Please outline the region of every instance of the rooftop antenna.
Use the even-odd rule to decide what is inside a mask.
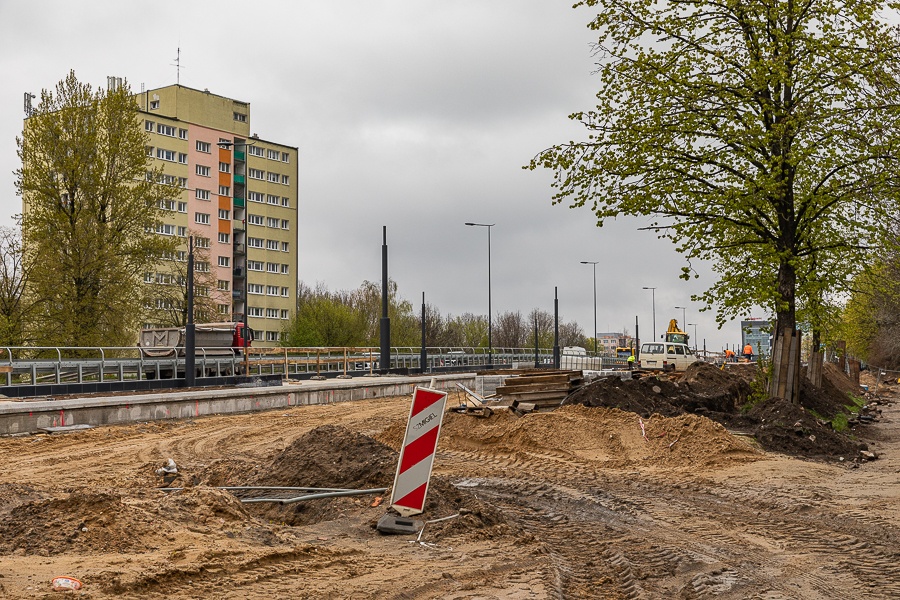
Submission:
[[[177,55],[175,61],[174,66],[176,66],[176,84],[180,85],[180,68],[181,70],[180,61],[180,45],[177,49]]]
[[[28,92],[24,92],[24,109],[26,117],[30,117],[35,111],[32,105],[32,101],[36,96]]]

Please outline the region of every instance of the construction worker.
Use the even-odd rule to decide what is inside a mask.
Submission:
[[[749,361],[752,361],[753,352],[752,345],[748,343],[744,346],[743,352],[743,356]]]
[[[633,370],[635,362],[635,358],[634,354],[630,354],[627,359],[627,362],[629,370]]]
[[[726,349],[725,352],[725,361],[728,362],[734,362],[735,357],[735,353],[730,349]]]

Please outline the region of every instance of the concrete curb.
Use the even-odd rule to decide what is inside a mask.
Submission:
[[[411,395],[415,386],[428,386],[433,378],[437,389],[449,391],[456,389],[457,382],[474,388],[476,379],[475,373],[409,377],[391,376],[372,378],[363,377],[347,380],[303,381],[276,386],[184,391],[174,390],[164,393],[136,394],[99,397],[0,402],[0,436],[38,432],[41,428],[80,425],[108,425],[168,419],[191,418],[222,414],[233,414],[278,409],[306,405],[325,404],[391,396]]]

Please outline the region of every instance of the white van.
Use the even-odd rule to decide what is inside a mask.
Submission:
[[[689,365],[696,361],[696,357],[690,347],[685,344],[668,342],[664,343],[646,343],[641,346],[638,367],[642,369],[670,371],[685,371]]]

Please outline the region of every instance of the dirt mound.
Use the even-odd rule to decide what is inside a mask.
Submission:
[[[708,363],[696,362],[690,366],[679,382],[649,377],[632,380],[623,380],[615,376],[601,379],[573,393],[564,401],[562,405],[577,404],[587,406],[613,408],[634,412],[645,417],[655,414],[672,417],[685,413],[733,412],[745,402],[750,390],[749,384],[740,377],[719,369]]]
[[[355,488],[387,487],[392,484],[397,462],[397,453],[373,438],[338,425],[324,425],[310,431],[294,441],[269,463],[263,466],[252,485],[321,487],[326,488]]]
[[[150,515],[141,507],[123,498],[121,494],[112,492],[81,491],[54,498],[27,501],[0,518],[0,554],[19,553],[24,554],[55,555],[67,553],[114,552],[138,553],[150,550],[157,545],[162,534],[154,524],[165,519]]]
[[[861,396],[862,392],[859,386],[852,381],[836,364],[826,361],[823,365],[823,380],[829,382],[833,387],[846,394],[852,394],[857,396]]]
[[[867,449],[866,445],[833,430],[830,426],[822,424],[809,412],[801,407],[780,399],[773,398],[755,405],[747,415],[759,423],[753,427],[752,434],[765,450],[812,457],[841,457],[852,459],[859,455],[859,451]]]
[[[479,419],[453,413],[447,413],[439,445],[445,449],[466,450],[488,448],[520,456],[522,460],[554,458],[565,461],[576,460],[580,462],[598,463],[611,468],[626,468],[638,465],[667,468],[694,468],[700,465],[714,468],[738,461],[755,460],[760,455],[744,442],[733,437],[719,424],[695,415],[684,414],[669,418],[657,414],[644,418],[623,410],[569,405],[548,413],[533,413],[520,418],[507,411],[499,411],[487,419]]]
[[[807,457],[857,457],[859,444],[848,436],[820,423],[818,419],[832,421],[836,416],[848,414],[853,402],[846,392],[857,387],[832,365],[827,366],[821,388],[814,388],[805,376],[805,369],[801,374],[800,406],[794,407],[783,401],[769,400],[759,405],[758,409],[745,414],[740,409],[746,404],[751,388],[746,378],[756,367],[747,365],[721,370],[709,364],[700,362],[692,364],[677,383],[667,379],[643,378],[639,380],[621,380],[616,377],[601,379],[570,395],[563,405],[577,404],[587,407],[617,408],[635,413],[646,419],[655,413],[670,417],[691,413],[702,414],[728,427],[752,434],[764,449]]]
[[[258,474],[251,485],[362,489],[391,487],[398,462],[398,452],[379,441],[341,426],[325,425],[312,430],[296,440],[270,461],[257,469]],[[468,492],[455,488],[447,481],[434,477],[429,488],[424,514],[415,518],[426,520],[444,517],[462,511],[461,517],[428,529],[431,536],[451,534],[465,529],[503,527],[504,516]],[[382,494],[381,508],[373,511],[374,495],[320,499],[285,505],[266,503],[243,505],[250,513],[269,520],[290,525],[306,525],[353,515],[371,516],[375,521],[384,511],[390,494],[389,490]],[[401,444],[406,424],[402,425],[397,446]]]

